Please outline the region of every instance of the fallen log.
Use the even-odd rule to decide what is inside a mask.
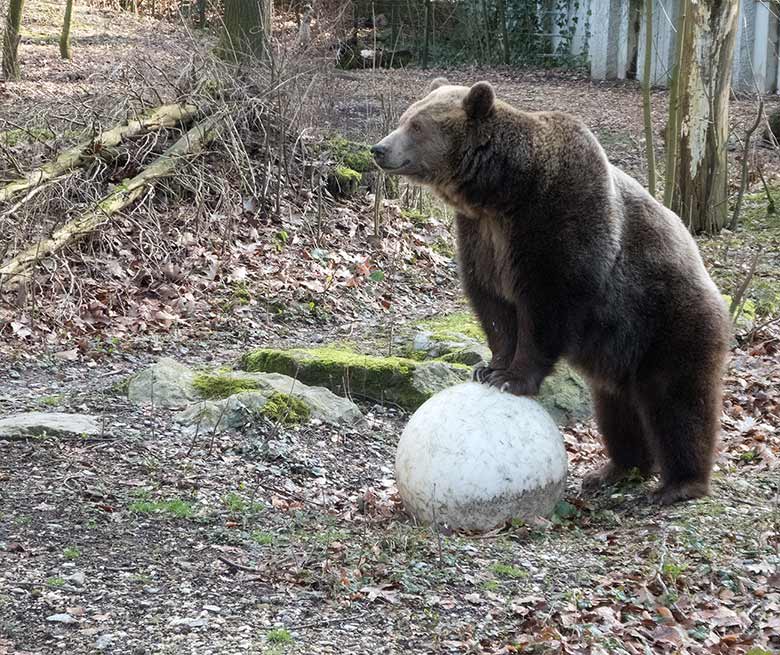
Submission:
[[[17,254],[0,268],[0,285],[8,279],[23,275],[41,259],[50,255],[86,236],[106,222],[115,214],[130,205],[158,180],[169,176],[175,172],[180,164],[187,156],[196,155],[218,134],[224,117],[214,116],[205,119],[193,127],[167,150],[136,176],[120,184],[109,194],[103,198],[90,210],[60,227],[51,236],[36,243]]]
[[[117,146],[125,139],[151,131],[172,127],[178,124],[185,124],[197,117],[199,110],[194,105],[168,104],[156,108],[137,120],[130,120],[125,124],[104,132],[98,138],[83,142],[62,152],[56,159],[36,169],[19,179],[11,181],[0,188],[0,202],[8,201],[16,194],[36,187],[75,168],[83,166],[94,159],[102,151]]]

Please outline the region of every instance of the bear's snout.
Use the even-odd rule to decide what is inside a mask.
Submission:
[[[378,144],[373,145],[370,150],[377,164],[381,166],[384,161],[387,150],[386,146],[385,146],[380,143],[376,143]]]

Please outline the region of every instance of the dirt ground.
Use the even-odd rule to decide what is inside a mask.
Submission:
[[[346,431],[312,423],[293,429],[262,421],[246,431],[190,437],[165,409],[132,407],[121,393],[121,381],[164,354],[194,365],[227,365],[251,346],[309,345],[332,340],[362,341],[379,351],[422,318],[463,307],[453,260],[430,247],[447,229],[446,217],[418,227],[397,217],[377,251],[372,257],[392,272],[382,284],[346,284],[321,289],[308,255],[315,246],[335,252],[345,267],[364,261],[371,202],[358,200],[327,217],[330,235],[315,243],[303,227],[284,223],[291,236],[286,249],[258,247],[247,285],[252,295],[284,305],[304,304],[303,288],[323,296],[321,312],[270,312],[267,301],[228,306],[222,290],[192,317],[129,332],[117,318],[86,336],[53,330],[57,339],[37,339],[34,326],[0,336],[0,417],[26,411],[84,412],[102,417],[105,435],[86,439],[0,440],[0,655],[115,653],[125,655],[452,653],[752,653],[780,652],[780,333],[771,324],[734,344],[726,379],[722,442],[711,498],[661,509],[645,502],[653,481],[635,481],[588,497],[579,492],[582,475],[604,461],[593,422],[563,431],[571,465],[565,504],[552,520],[513,525],[483,536],[451,534],[413,525],[400,506],[393,477],[394,447],[408,417],[394,408],[362,402],[365,424]],[[163,88],[187,59],[184,28],[77,4],[73,33],[74,63],[58,60],[55,40],[58,11],[56,3],[29,0],[21,50],[25,81],[0,85],[0,129],[7,130],[60,95],[66,108],[51,120],[56,132],[80,115],[121,113],[124,93],[153,74]],[[370,141],[439,73],[459,83],[488,77],[501,95],[527,110],[560,109],[579,114],[596,131],[612,161],[644,181],[640,92],[634,82],[596,84],[572,72],[469,70],[320,73],[311,106],[312,129],[331,129]],[[13,151],[27,167],[47,157],[47,149],[65,144],[49,143]],[[733,101],[735,135],[751,120],[754,100]],[[656,133],[662,131],[665,93],[654,92]],[[718,244],[705,252],[713,271],[725,256]],[[261,228],[257,240],[273,242],[277,224]],[[9,325],[21,321],[19,308],[4,307]]]

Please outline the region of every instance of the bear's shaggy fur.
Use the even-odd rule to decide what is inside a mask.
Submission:
[[[401,174],[428,186],[457,210],[457,239],[462,284],[486,332],[493,355],[490,366],[474,372],[479,381],[519,395],[534,394],[559,358],[564,358],[586,375],[594,395],[597,420],[611,461],[586,481],[586,485],[613,481],[635,466],[646,474],[660,468],[661,484],[653,499],[665,504],[707,494],[721,411],[721,380],[731,324],[722,299],[705,269],[693,239],[676,215],[657,202],[633,179],[610,164],[593,134],[577,118],[558,112],[525,113],[495,98],[491,84],[482,81],[467,89],[436,80],[426,98],[413,104],[401,117],[399,127],[372,148],[378,165],[387,172]]]

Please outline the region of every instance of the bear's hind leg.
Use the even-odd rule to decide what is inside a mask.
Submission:
[[[654,458],[643,429],[641,419],[630,394],[615,394],[602,390],[593,390],[594,402],[597,421],[610,461],[597,470],[585,476],[582,486],[584,490],[593,490],[600,486],[613,484],[621,480],[633,469],[637,469],[644,475],[650,474],[653,468]]]
[[[673,380],[659,378],[643,387],[640,402],[643,424],[652,441],[661,470],[661,484],[653,493],[652,500],[663,505],[704,496],[709,493],[709,482],[719,428],[721,397],[720,381],[703,374],[689,371],[682,377],[678,372]]]

